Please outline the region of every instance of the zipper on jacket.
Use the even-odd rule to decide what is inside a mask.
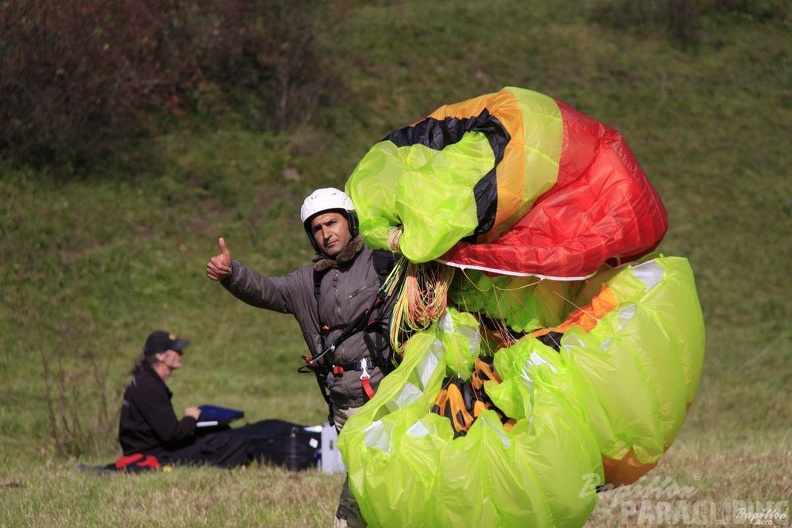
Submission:
[[[342,316],[341,309],[341,300],[339,297],[339,277],[340,273],[337,267],[333,269],[334,273],[333,278],[333,283],[335,304],[334,308],[337,316],[340,321]]]

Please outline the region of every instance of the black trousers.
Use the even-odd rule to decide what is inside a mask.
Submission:
[[[237,434],[231,428],[217,431],[209,431],[198,435],[193,443],[173,449],[170,449],[159,458],[162,464],[187,465],[211,465],[226,468],[230,468],[246,464],[253,460],[255,454],[250,442],[244,436]]]
[[[170,448],[158,458],[162,464],[187,465],[212,465],[227,468],[248,464],[253,461],[282,466],[294,471],[317,467],[321,432],[306,432],[305,426],[283,420],[269,419],[236,428],[227,427],[220,429],[199,430],[197,438],[188,444]]]

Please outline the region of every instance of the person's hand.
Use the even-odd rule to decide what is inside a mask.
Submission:
[[[194,407],[189,407],[185,408],[184,415],[187,417],[191,417],[197,420],[199,419],[201,412],[200,408],[198,407],[192,406]]]
[[[212,280],[221,281],[228,277],[232,271],[231,263],[232,263],[231,255],[225,243],[224,238],[220,237],[218,242],[221,252],[209,260],[206,271],[207,277]]]

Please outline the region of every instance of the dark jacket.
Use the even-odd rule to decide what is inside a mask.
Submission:
[[[253,306],[294,315],[301,329],[304,339],[312,356],[316,357],[350,324],[362,313],[373,305],[380,287],[380,280],[375,268],[372,251],[364,246],[361,238],[355,237],[335,260],[320,257],[312,266],[305,266],[284,277],[266,277],[236,261],[232,262],[232,274],[222,282],[225,288],[239,299]],[[388,345],[387,332],[393,301],[389,299],[374,313],[380,324],[377,330],[356,333],[347,338],[333,353],[325,356],[329,364],[347,365],[363,358],[370,358],[383,365],[391,361],[392,350]],[[327,374],[327,385],[333,406],[339,409],[361,406],[368,401],[360,377],[361,371],[348,371],[338,375],[331,373]],[[376,366],[369,371],[371,385],[375,390],[383,376],[383,368]],[[366,342],[365,333],[376,350],[382,350],[381,357],[372,357],[372,352]],[[314,287],[314,272],[321,277],[318,299]],[[320,328],[324,325],[332,329],[323,339]]]
[[[188,416],[178,420],[171,403],[172,393],[157,373],[149,367],[144,367],[132,380],[125,390],[121,411],[119,430],[119,440],[124,454],[141,453],[158,457],[164,456],[168,450],[179,448],[194,441],[197,420]]]

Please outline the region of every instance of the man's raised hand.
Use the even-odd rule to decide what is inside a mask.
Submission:
[[[230,252],[226,246],[224,238],[220,237],[218,243],[220,250],[219,254],[211,258],[207,264],[206,274],[209,279],[217,281],[225,280],[231,273],[232,269],[231,265],[232,261]]]

